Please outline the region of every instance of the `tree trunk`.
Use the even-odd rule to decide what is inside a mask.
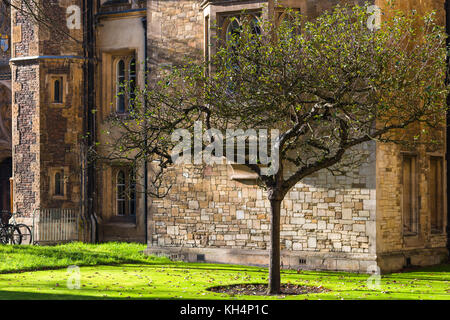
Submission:
[[[274,199],[270,199],[271,207],[271,227],[270,238],[271,236],[270,245],[269,278],[268,294],[272,295],[281,293],[280,259],[280,226],[281,204],[282,200]]]

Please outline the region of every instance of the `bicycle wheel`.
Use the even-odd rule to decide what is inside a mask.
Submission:
[[[20,245],[22,241],[22,237],[21,234],[20,229],[13,225],[9,225],[7,226],[8,238],[8,243],[12,244],[13,245]]]
[[[18,224],[14,227],[18,228],[21,234],[21,244],[28,245],[32,244],[32,235],[31,228],[28,226],[24,224]]]

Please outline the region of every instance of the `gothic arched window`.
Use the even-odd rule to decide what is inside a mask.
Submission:
[[[241,27],[239,22],[237,18],[235,17],[233,17],[229,22],[226,31],[226,41],[229,41],[233,39],[233,37],[239,36]]]
[[[222,39],[227,42],[233,39],[237,39],[241,32],[244,23],[251,22],[252,33],[256,35],[261,34],[261,30],[259,18],[259,14],[247,14],[243,15],[231,16],[224,18],[222,25]]]

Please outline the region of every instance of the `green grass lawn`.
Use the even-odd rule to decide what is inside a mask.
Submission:
[[[206,291],[211,286],[245,283],[265,283],[267,279],[267,270],[263,268],[226,265],[172,262],[164,258],[148,257],[140,253],[145,247],[144,245],[111,243],[98,245],[90,245],[75,243],[56,247],[0,246],[0,299],[273,299],[277,300],[290,299],[420,299],[450,299],[450,265],[426,268],[411,272],[390,274],[382,276],[380,290],[371,290],[367,288],[368,275],[334,272],[322,272],[304,271],[300,273],[288,270],[283,271],[282,280],[290,283],[324,287],[331,290],[325,293],[294,296],[257,297],[253,296],[232,296]],[[67,270],[68,265],[80,265],[81,289],[69,289],[67,285],[70,274]]]
[[[140,263],[144,264],[153,262],[170,263],[168,259],[145,255],[141,253],[146,248],[144,244],[126,243],[108,243],[95,245],[93,244],[85,244],[77,242],[58,246],[4,246],[0,245],[0,274],[21,271],[27,271],[63,268],[72,265],[82,266],[105,265],[129,263],[137,264]]]

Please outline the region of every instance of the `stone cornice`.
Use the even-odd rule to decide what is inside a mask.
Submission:
[[[259,2],[266,2],[269,0],[203,0],[200,6],[203,10],[206,6],[211,5],[225,5],[230,4],[228,5],[237,4],[257,3]]]
[[[117,17],[130,16],[145,16],[148,9],[144,8],[139,8],[137,9],[132,9],[120,11],[102,12],[96,14],[96,18],[98,19],[107,18]]]
[[[30,56],[11,58],[10,61],[12,63],[25,61],[40,60],[45,60],[62,59],[81,60],[87,59],[85,57],[81,56],[70,55],[64,56],[66,55],[60,56],[42,55],[44,56]]]

